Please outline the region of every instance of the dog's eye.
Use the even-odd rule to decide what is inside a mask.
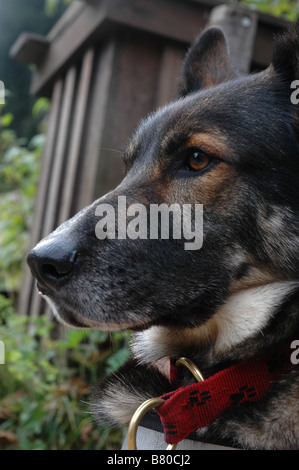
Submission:
[[[201,171],[205,169],[211,162],[212,158],[204,152],[200,150],[191,150],[189,154],[186,162],[186,166],[188,170],[193,171]]]

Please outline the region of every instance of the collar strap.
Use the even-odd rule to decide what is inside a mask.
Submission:
[[[281,375],[287,372],[293,367],[290,358],[290,347],[270,353],[260,358],[250,359],[227,368],[211,376],[202,382],[195,383],[160,396],[166,401],[156,410],[161,420],[165,435],[165,441],[169,444],[175,444],[184,439],[197,429],[211,424],[226,411],[247,402],[255,402],[261,400],[267,393],[272,384],[280,379]]]

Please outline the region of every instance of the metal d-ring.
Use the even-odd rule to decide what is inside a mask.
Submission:
[[[127,438],[128,450],[137,450],[136,440],[137,430],[143,417],[148,411],[161,405],[166,401],[161,398],[152,398],[147,400],[137,408],[131,419],[128,430]],[[169,444],[165,450],[175,450],[177,445],[178,444]]]
[[[128,430],[127,438],[128,450],[137,450],[136,439],[137,431],[141,421],[145,414],[152,409],[160,406],[166,401],[163,399],[158,397],[156,398],[152,398],[147,400],[137,408],[131,419]],[[184,357],[180,357],[176,362],[176,366],[184,365],[193,375],[197,381],[205,381],[200,371],[197,367],[192,361]],[[169,444],[165,450],[175,450],[178,444]]]
[[[190,359],[183,357],[182,357],[177,360],[175,365],[178,367],[178,366],[182,365],[186,367],[193,375],[198,382],[204,381],[204,378],[200,371],[194,363]]]

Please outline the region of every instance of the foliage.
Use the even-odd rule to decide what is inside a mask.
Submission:
[[[44,134],[36,135],[28,144],[26,139],[20,139],[13,130],[9,128],[13,119],[11,113],[5,113],[0,119],[0,291],[11,292],[17,291],[21,282],[23,262],[27,247],[28,234],[30,227],[40,163],[40,159],[44,141]],[[47,106],[41,102],[37,112],[41,112],[41,108]]]
[[[6,319],[0,328],[0,339],[5,343],[5,365],[0,365],[0,449],[39,450],[118,449],[123,438],[123,431],[99,430],[90,416],[87,402],[91,384],[95,384],[97,377],[113,372],[128,358],[127,338],[119,334],[114,334],[112,341],[107,332],[68,330],[64,340],[54,340],[51,334],[53,323],[42,316],[33,320],[15,315],[10,301],[0,296],[0,319]]]
[[[293,21],[297,19],[299,12],[299,6],[297,0],[239,0],[239,3],[260,11],[264,13],[267,13],[278,17],[282,17],[290,21]]]

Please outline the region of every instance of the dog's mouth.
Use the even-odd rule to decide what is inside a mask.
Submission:
[[[154,322],[149,320],[145,321],[135,320],[125,320],[115,321],[115,318],[110,320],[106,319],[102,321],[89,318],[78,311],[73,311],[69,305],[64,305],[56,300],[55,301],[47,295],[40,291],[40,295],[44,298],[50,307],[54,316],[57,320],[68,328],[91,329],[99,329],[103,331],[114,331],[129,330],[135,332],[143,331],[153,326]]]
[[[68,317],[68,321],[66,322],[68,325],[70,327],[84,329],[89,327],[84,323],[79,321],[75,318],[75,316],[70,313]],[[56,318],[58,318],[60,322],[61,321],[61,317],[56,315]]]

